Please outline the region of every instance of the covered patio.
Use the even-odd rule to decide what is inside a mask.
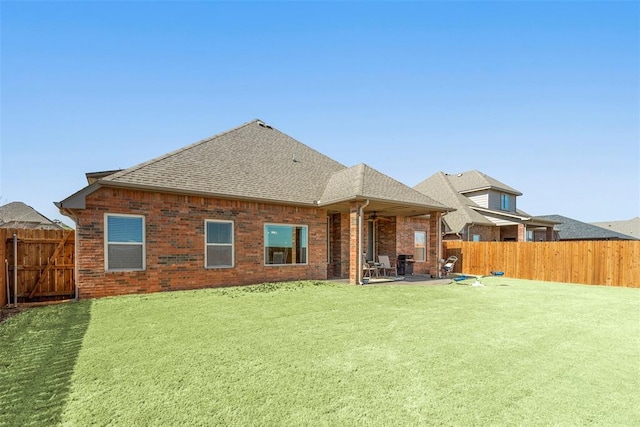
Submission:
[[[413,260],[413,274],[429,276],[433,274],[437,276],[438,261],[441,257],[441,214],[451,210],[430,198],[379,172],[362,163],[334,175],[318,204],[327,210],[328,219],[327,223],[328,261],[327,278],[348,279],[351,284],[363,284],[363,265],[365,261],[378,262],[378,255],[387,255],[392,263],[396,263],[399,255],[410,256]]]

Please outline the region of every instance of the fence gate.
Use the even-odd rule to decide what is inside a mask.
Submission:
[[[75,264],[75,230],[4,229],[0,229],[0,253],[3,264],[2,273],[2,288],[0,292],[0,306],[9,303],[13,303],[16,288],[18,303],[58,300],[71,298],[75,296],[74,270]],[[14,244],[14,233],[17,239],[17,245]]]

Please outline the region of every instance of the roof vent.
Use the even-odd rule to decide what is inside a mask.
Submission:
[[[259,121],[258,122],[259,126],[269,129],[273,129],[270,125],[263,123],[265,122]]]

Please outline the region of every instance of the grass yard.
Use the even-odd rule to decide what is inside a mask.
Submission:
[[[485,278],[486,287],[389,285],[360,287],[330,283],[265,284],[252,287],[178,292],[111,298],[38,308],[20,314],[0,323],[0,426],[27,425],[296,425],[571,425],[640,426],[640,290],[537,282],[499,278]]]

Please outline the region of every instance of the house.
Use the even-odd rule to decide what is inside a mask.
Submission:
[[[543,240],[553,240],[554,222],[532,216],[517,208],[517,198],[523,193],[477,170],[453,174],[441,172],[436,173],[415,186],[414,189],[445,205],[456,209],[443,216],[445,240],[483,241],[529,241],[534,239],[534,233],[541,234]]]
[[[414,255],[414,273],[428,274],[437,272],[440,255],[440,217],[450,208],[364,164],[347,167],[259,120],[254,120],[233,129],[124,170],[89,173],[86,187],[56,204],[62,213],[72,218],[76,225],[78,294],[82,298],[122,294],[249,284],[263,282],[306,279],[348,278],[351,283],[361,283],[364,252],[367,259],[375,259],[378,254],[395,259],[400,255]]]
[[[636,217],[628,220],[605,222],[595,222],[590,224],[597,226],[613,231],[627,235],[636,239],[640,239],[640,217]]]
[[[536,217],[545,220],[550,220],[558,223],[555,228],[557,235],[557,240],[563,241],[578,240],[638,240],[634,237],[601,227],[566,217],[558,214],[546,215]]]
[[[29,229],[47,229],[56,230],[69,229],[59,221],[49,219],[37,211],[32,207],[25,204],[25,203],[16,201],[0,206],[0,228]]]

